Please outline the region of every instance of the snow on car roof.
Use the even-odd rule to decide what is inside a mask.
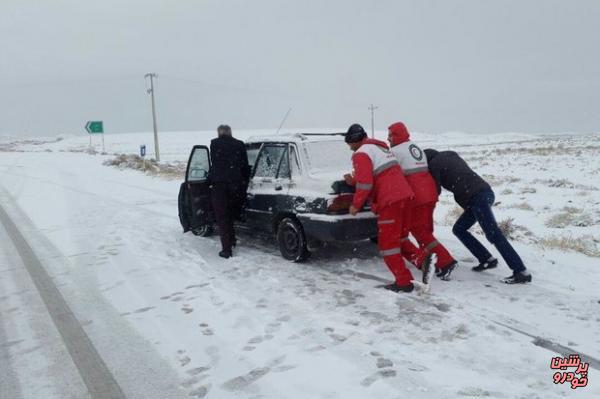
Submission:
[[[285,134],[275,135],[253,136],[247,139],[245,143],[262,142],[310,142],[333,141],[343,141],[343,133],[299,133],[289,134]]]

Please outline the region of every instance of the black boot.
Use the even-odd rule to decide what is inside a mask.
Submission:
[[[472,271],[480,272],[484,270],[496,268],[498,264],[498,260],[492,257],[489,258],[489,259],[485,261],[480,263],[479,265],[472,268]]]
[[[397,293],[400,292],[410,293],[414,290],[414,286],[411,282],[407,285],[403,286],[399,286],[395,283],[391,283],[393,284],[384,285],[383,288]]]
[[[509,284],[523,284],[528,283],[532,281],[532,277],[530,273],[526,271],[522,271],[520,272],[514,272],[513,275],[506,278],[502,280],[504,283]]]
[[[423,284],[429,284],[434,271],[434,266],[432,265],[433,255],[434,254],[428,254],[422,263],[420,268],[422,272],[422,280]]]
[[[230,258],[232,255],[232,254],[231,250],[227,251],[225,250],[223,250],[219,252],[219,256],[226,259]]]
[[[452,273],[458,265],[458,262],[455,260],[448,265],[443,268],[437,268],[436,271],[436,276],[441,279],[445,281],[449,281]]]

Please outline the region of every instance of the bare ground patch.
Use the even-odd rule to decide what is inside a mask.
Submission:
[[[56,143],[62,141],[65,137],[60,136],[50,139],[29,139],[6,142],[0,142],[0,152],[23,152],[26,151],[20,147],[27,146],[35,146],[47,144]]]
[[[600,150],[600,146],[591,145],[585,146],[575,146],[567,145],[564,143],[560,143],[556,145],[524,148],[514,147],[489,150],[490,154],[497,155],[513,155],[517,154],[522,155],[546,156],[565,155],[570,155],[579,156],[585,153],[596,153]]]
[[[534,209],[533,208],[529,203],[525,202],[520,202],[522,203],[518,203],[510,204],[506,205],[505,207],[510,209],[511,208],[523,210],[531,211]]]
[[[492,186],[499,186],[506,183],[510,184],[511,183],[515,183],[520,181],[522,179],[511,176],[500,176],[487,174],[483,174],[482,177]]]
[[[569,206],[565,206],[561,212],[554,215],[545,222],[546,227],[557,228],[563,228],[571,226],[578,227],[589,227],[598,224],[598,220],[595,220],[594,216],[579,208]]]
[[[590,235],[586,235],[578,237],[566,236],[552,235],[538,240],[537,244],[543,248],[565,250],[578,252],[591,257],[600,257],[600,240]]]
[[[514,218],[510,217],[499,221],[498,226],[504,235],[506,237],[511,240],[527,241],[534,238],[534,234],[526,227],[518,224],[514,222]]]
[[[138,170],[150,175],[159,177],[171,180],[176,179],[180,179],[184,176],[186,168],[186,164],[178,161],[169,163],[163,162],[159,163],[152,159],[147,159],[145,160],[138,155],[134,154],[120,154],[114,158],[103,162],[104,165],[116,167],[120,169],[129,169]]]
[[[576,184],[572,182],[567,179],[535,179],[532,183],[539,183],[552,188],[563,188],[583,190],[594,191],[598,191],[598,187],[588,185]]]

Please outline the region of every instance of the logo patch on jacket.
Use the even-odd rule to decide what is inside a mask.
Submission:
[[[409,151],[413,157],[414,158],[418,161],[421,161],[423,158],[423,153],[421,149],[416,145],[415,144],[411,144],[409,147]]]

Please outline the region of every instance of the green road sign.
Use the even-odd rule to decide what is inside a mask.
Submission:
[[[90,134],[99,134],[103,133],[103,122],[101,121],[88,121],[85,126],[86,131]]]

